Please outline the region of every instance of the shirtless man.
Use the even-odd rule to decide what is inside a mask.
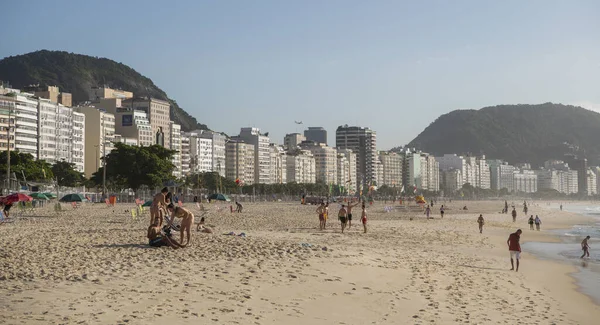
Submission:
[[[479,225],[479,229],[481,235],[482,232],[484,223],[484,219],[481,213],[477,220],[477,221]]]
[[[352,204],[352,202],[348,202],[347,211],[348,229],[351,228],[352,222],[352,208],[358,205],[360,203],[358,202]]]
[[[150,219],[151,217],[150,224],[153,225],[157,219],[159,227],[162,226],[162,214],[161,210],[166,206],[166,201],[165,197],[168,192],[168,188],[164,187],[161,192],[156,194],[153,199],[150,209]]]
[[[323,230],[325,224],[324,215],[326,211],[324,202],[321,202],[320,206],[316,209],[316,213],[318,214],[320,225],[320,230]]]
[[[176,207],[172,204],[168,205],[168,209],[171,214],[171,219],[168,227],[172,227],[171,226],[175,218],[182,218],[180,226],[180,243],[183,243],[184,236],[184,232],[187,233],[187,240],[183,248],[189,244],[191,237],[191,228],[194,223],[194,217],[193,213],[186,209],[182,207]]]
[[[149,241],[149,245],[153,247],[157,247],[166,246],[172,247],[173,249],[182,248],[183,246],[178,243],[174,240],[169,237],[169,235],[162,235],[161,228],[158,223],[158,219],[148,228],[147,235]]]
[[[341,223],[341,227],[342,233],[343,233],[347,223],[347,213],[345,207],[345,205],[342,205],[342,206],[338,213],[338,217]]]
[[[589,249],[590,247],[588,243],[588,241],[590,238],[589,234],[582,242],[581,245],[583,251],[583,255],[581,256],[582,260],[587,254],[588,259],[590,257],[589,253]]]
[[[514,256],[516,259],[516,272],[518,272],[519,267],[519,263],[521,250],[519,240],[520,242],[520,236],[522,232],[520,228],[514,233],[510,234],[510,235],[507,241],[507,246],[508,244],[511,260],[511,270],[515,270],[513,258]]]

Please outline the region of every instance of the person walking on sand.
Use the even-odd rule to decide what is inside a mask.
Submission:
[[[329,211],[329,203],[328,201],[325,205],[324,217],[323,228],[326,229],[326,224],[328,219]]]
[[[322,201],[320,205],[316,210],[316,212],[318,215],[320,226],[319,225],[321,231],[322,230],[324,229],[324,219],[325,207],[325,203],[323,202]]]
[[[430,217],[431,208],[430,207],[429,204],[425,210],[425,213],[423,214],[426,214],[428,220]]]
[[[442,219],[443,219],[445,210],[444,205],[441,205],[440,210],[440,214]]]
[[[482,234],[483,227],[484,223],[484,219],[483,217],[481,213],[477,220],[479,227],[480,234]]]
[[[582,260],[587,254],[588,259],[590,257],[589,253],[589,249],[590,247],[588,243],[590,236],[589,235],[582,241],[581,246],[583,251],[583,255],[581,257]]]
[[[541,220],[538,216],[537,214],[534,221],[534,222],[536,226],[536,230],[539,231],[540,231]]]
[[[512,214],[513,222],[516,222],[517,213],[515,208],[513,206]]]
[[[342,205],[342,206],[338,213],[338,217],[341,223],[341,229],[342,233],[343,233],[347,223],[347,212],[345,208],[345,205]]]
[[[520,236],[522,232],[520,228],[514,233],[510,234],[507,243],[509,249],[511,261],[511,270],[514,270],[518,273],[521,250],[521,249],[519,241],[520,241]],[[516,259],[516,270],[515,269],[514,262],[513,258]]]
[[[528,220],[528,223],[530,227],[530,230],[534,230],[534,219],[532,214]]]
[[[362,208],[361,221],[363,225],[364,229],[364,233],[367,233],[367,214],[365,205],[363,203]]]
[[[352,208],[358,205],[360,203],[358,202],[354,203],[353,205],[351,201],[349,203],[348,201],[347,211],[348,229],[351,228],[352,220]],[[364,206],[364,203],[363,204]]]

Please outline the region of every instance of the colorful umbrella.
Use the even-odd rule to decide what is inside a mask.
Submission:
[[[81,194],[68,194],[64,196],[58,201],[63,202],[69,202],[67,203],[74,202],[85,202],[88,200]]]
[[[16,202],[27,201],[32,201],[32,197],[21,193],[14,193],[4,197],[1,199],[2,203],[7,204],[11,204]]]
[[[45,195],[42,193],[39,192],[35,192],[30,194],[31,197],[38,200],[49,200],[49,198]]]
[[[58,197],[54,194],[49,192],[47,192],[42,194],[46,195],[45,196],[51,199]]]

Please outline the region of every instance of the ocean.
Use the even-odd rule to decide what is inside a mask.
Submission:
[[[600,205],[587,205],[565,204],[562,210],[583,215],[590,217],[591,223],[584,225],[574,225],[571,229],[556,230],[552,231],[561,239],[561,243],[551,243],[527,242],[523,244],[523,249],[539,258],[555,260],[573,265],[577,267],[578,271],[571,275],[577,280],[580,291],[591,297],[596,303],[600,304]],[[581,241],[588,235],[592,237],[589,242],[590,248],[590,258],[581,259],[582,252],[581,247]],[[556,204],[550,208],[558,210],[560,205]]]

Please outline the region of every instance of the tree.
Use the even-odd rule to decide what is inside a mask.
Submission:
[[[84,177],[82,173],[78,172],[75,168],[75,164],[63,161],[59,161],[54,164],[51,169],[54,176],[57,180],[59,186],[63,186],[72,187],[78,186],[84,181]]]
[[[12,151],[10,159],[11,165],[11,173],[15,173],[19,179],[23,174],[28,181],[34,181],[41,182],[53,179],[53,173],[49,164],[43,160],[35,160],[31,154],[26,153],[22,153],[18,151]],[[0,154],[0,177],[2,177],[6,174],[7,164],[7,152],[3,150]]]
[[[115,143],[115,147],[104,159],[106,159],[106,180],[116,186],[120,186],[131,189],[136,193],[140,187],[145,186],[152,188],[160,186],[166,181],[174,179],[172,175],[174,167],[171,161],[175,151],[168,149],[158,145],[154,145],[147,147],[131,146],[121,143]],[[103,178],[103,168],[100,168],[98,172],[94,173],[92,178],[97,185],[102,184]]]

